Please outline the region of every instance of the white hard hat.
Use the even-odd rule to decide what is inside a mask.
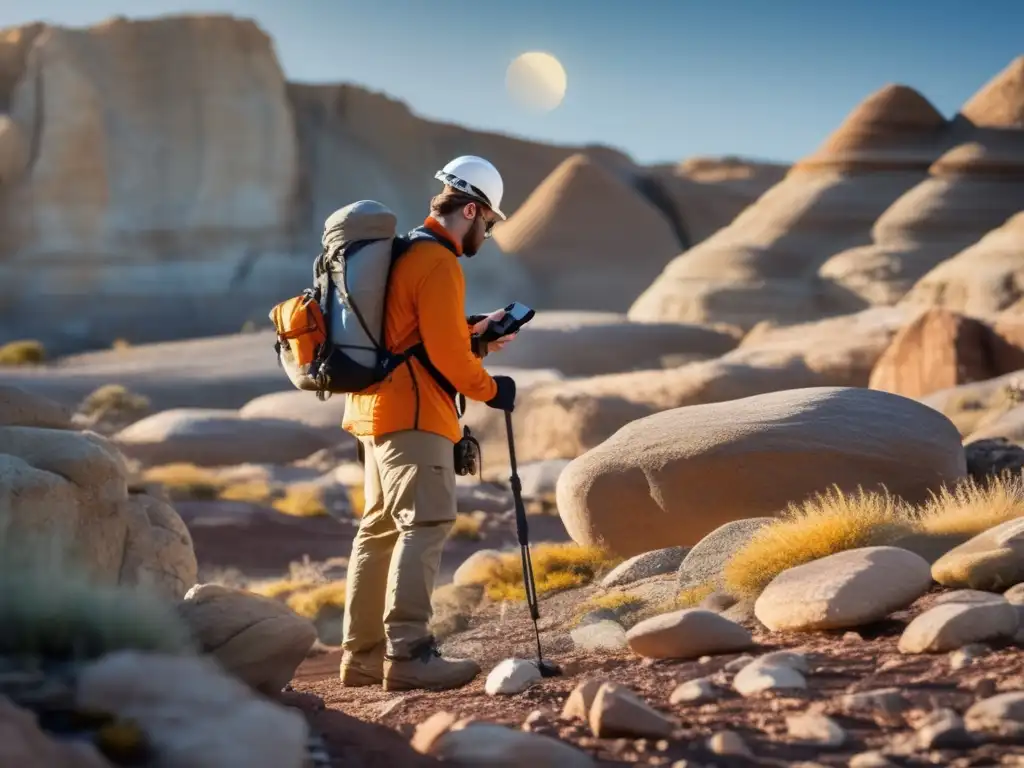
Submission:
[[[504,221],[507,217],[500,209],[503,192],[503,181],[501,175],[493,164],[478,156],[465,155],[455,158],[435,174],[435,178],[454,188],[480,200],[492,210]]]

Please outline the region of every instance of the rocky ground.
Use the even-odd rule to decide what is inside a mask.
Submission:
[[[756,630],[751,650],[686,661],[646,660],[627,650],[619,653],[579,652],[553,641],[559,633],[550,629],[544,633],[545,645],[566,674],[545,680],[514,696],[491,696],[484,692],[485,674],[507,655],[531,659],[532,625],[524,606],[503,610],[497,607],[474,618],[472,628],[447,644],[447,653],[473,652],[485,673],[461,691],[389,693],[377,688],[345,689],[337,680],[340,655],[336,650],[307,659],[297,670],[293,688],[321,697],[326,707],[412,736],[416,727],[440,710],[557,737],[578,747],[603,765],[629,764],[650,765],[938,765],[955,766],[1024,765],[1024,740],[967,734],[949,711],[961,716],[976,702],[998,693],[1024,690],[1024,644],[997,643],[965,663],[958,652],[908,656],[897,649],[898,639],[911,618],[931,606],[942,590],[936,589],[906,610],[858,631],[805,635]],[[623,734],[596,738],[587,722],[560,716],[570,693],[588,677],[625,685],[658,711],[678,720],[670,735],[660,738]],[[751,658],[782,650],[803,654],[807,660],[806,689],[769,691],[743,696],[732,687],[738,672]],[[708,703],[672,703],[673,694],[682,683],[706,678],[714,688]],[[840,728],[821,737],[821,725],[798,737],[789,732],[787,719],[809,715],[828,716]],[[563,620],[579,596],[569,593],[542,601],[542,627]],[[723,756],[709,748],[709,739],[727,732],[736,733],[751,756]],[[953,726],[936,728],[929,724],[936,713],[949,714]],[[891,762],[868,761],[867,752],[884,753]]]

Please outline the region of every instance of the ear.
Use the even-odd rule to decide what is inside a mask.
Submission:
[[[478,212],[478,206],[475,202],[471,202],[463,207],[462,212],[465,219],[472,221],[476,216]]]

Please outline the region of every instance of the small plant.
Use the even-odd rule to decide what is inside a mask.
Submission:
[[[255,504],[268,504],[279,495],[269,484],[261,481],[248,481],[225,484],[218,493],[218,498],[225,500],[244,502]]]
[[[923,532],[936,535],[959,534],[971,537],[1010,520],[1024,516],[1024,474],[1006,472],[981,485],[972,480],[961,482],[951,491],[943,486],[916,514],[916,525]]]
[[[130,422],[138,419],[148,413],[150,406],[149,398],[131,392],[124,386],[117,384],[107,384],[98,388],[85,398],[78,407],[78,412],[87,417],[94,422],[106,419],[115,419],[119,421]]]
[[[532,548],[532,562],[538,595],[560,591],[586,585],[597,576],[619,564],[622,559],[612,555],[597,547],[585,547],[570,543],[543,542]],[[468,574],[467,583],[483,584],[487,598],[496,601],[524,601],[526,597],[520,553],[516,551],[503,554],[499,560],[482,563],[475,573]]]
[[[172,500],[215,500],[225,486],[212,471],[186,463],[175,463],[148,468],[142,474],[143,482],[161,485]]]
[[[55,536],[47,541],[4,540],[0,557],[0,655],[58,662],[94,659],[117,650],[129,649],[174,654],[192,653],[194,648],[190,633],[170,603],[140,590],[95,585],[68,555],[70,548],[64,548]]]
[[[673,610],[679,610],[697,607],[702,601],[716,591],[716,586],[711,583],[706,583],[682,589],[675,598],[673,602]]]
[[[913,532],[913,513],[902,501],[886,492],[866,492],[859,488],[856,494],[846,495],[834,486],[829,492],[817,495],[798,505],[790,505],[777,521],[760,529],[743,548],[734,554],[724,569],[725,590],[738,597],[755,597],[779,574],[788,569],[846,550],[887,543]]]
[[[580,604],[576,610],[575,614],[569,623],[570,627],[578,626],[581,620],[590,613],[604,610],[613,612],[617,615],[637,610],[644,605],[644,600],[638,596],[626,592],[616,591],[592,597]]]
[[[272,502],[274,509],[285,514],[297,517],[321,517],[329,514],[325,504],[322,490],[314,486],[295,485],[284,488],[281,496]]]
[[[45,347],[41,342],[34,340],[16,340],[0,345],[0,365],[7,366],[22,366],[39,364],[44,363],[47,357]]]
[[[346,604],[346,580],[339,580],[294,592],[285,600],[286,604],[296,613],[309,619],[314,620],[327,610],[332,610],[336,612],[343,612]]]
[[[482,512],[475,512],[471,514],[458,513],[454,524],[449,533],[449,538],[468,540],[479,540],[483,537],[481,532],[482,524],[486,518],[486,514]]]

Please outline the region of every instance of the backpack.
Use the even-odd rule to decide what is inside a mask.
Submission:
[[[403,236],[397,235],[397,216],[385,206],[373,200],[362,200],[339,209],[325,220],[321,252],[314,262],[312,286],[297,296],[275,305],[269,314],[277,334],[274,347],[280,365],[296,389],[315,392],[321,401],[333,394],[362,392],[387,378],[397,367],[415,356],[454,401],[457,391],[429,361],[422,341],[399,353],[391,353],[383,344],[388,284],[394,263],[419,239],[431,239],[455,252],[455,247],[423,226]]]

